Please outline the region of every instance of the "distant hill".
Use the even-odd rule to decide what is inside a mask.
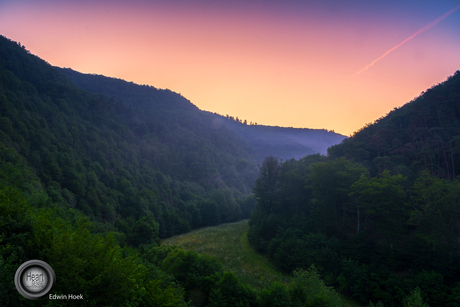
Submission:
[[[254,148],[258,158],[262,159],[268,156],[273,155],[285,160],[293,158],[297,160],[302,158],[307,155],[319,153],[323,155],[327,155],[327,149],[331,146],[340,143],[346,136],[322,129],[292,128],[274,126],[254,125],[248,125],[214,113],[215,118],[226,126],[240,138],[251,144]]]
[[[158,155],[165,157],[155,165],[163,172],[181,180],[202,181],[216,181],[233,187],[244,193],[248,193],[257,173],[254,158],[249,154],[247,146],[235,137],[232,132],[221,125],[216,125],[213,117],[209,114],[200,110],[188,100],[180,95],[169,90],[156,89],[152,86],[140,85],[118,79],[92,74],[84,74],[68,69],[55,68],[74,82],[81,89],[94,93],[113,103],[118,104],[129,111],[123,116],[129,118],[129,128],[141,139],[151,144],[155,144],[155,152],[151,158],[157,160]],[[164,147],[161,151],[157,147]]]
[[[365,165],[375,174],[385,169],[408,176],[412,175],[423,169],[427,169],[433,175],[448,179],[457,178],[460,174],[460,70],[444,82],[434,86],[422,93],[419,97],[399,108],[395,108],[385,116],[364,127],[350,138],[346,139],[341,143],[330,148],[328,152],[331,157],[345,156]]]
[[[345,136],[326,130],[290,128],[256,125],[247,125],[217,114],[201,111],[189,101],[177,94],[168,90],[159,90],[151,86],[142,86],[123,80],[90,74],[84,74],[68,69],[57,68],[82,89],[95,93],[100,93],[138,109],[146,109],[154,111],[149,116],[149,120],[164,122],[164,116],[175,116],[174,120],[166,123],[176,122],[180,125],[185,122],[193,122],[194,115],[208,120],[212,118],[211,130],[224,126],[230,129],[237,138],[244,141],[245,149],[255,161],[260,162],[267,156],[273,155],[285,160],[293,158],[298,159],[310,154],[320,153],[326,155],[328,147],[337,144],[343,140]],[[194,129],[195,125],[187,125],[187,129]],[[178,111],[181,116],[177,116]]]
[[[102,228],[124,233],[126,242],[135,245],[184,232],[194,228],[238,220],[249,216],[254,201],[247,197],[258,172],[257,166],[242,142],[226,127],[213,126],[213,117],[199,110],[183,97],[168,90],[158,90],[152,87],[135,85],[119,80],[108,84],[124,94],[123,99],[92,93],[81,89],[63,73],[27,51],[24,47],[4,37],[0,37],[0,146],[7,147],[0,156],[0,161],[10,161],[3,153],[16,154],[31,168],[49,201],[65,208],[74,208],[100,223]],[[32,181],[20,183],[25,192],[32,185],[38,185]],[[19,182],[7,182],[4,184],[17,186]],[[103,77],[89,76],[101,80],[109,80]],[[151,233],[142,237],[138,232]]]

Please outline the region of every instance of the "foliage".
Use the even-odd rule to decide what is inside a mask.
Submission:
[[[190,298],[195,295],[195,300],[203,301],[205,302],[208,297],[216,278],[218,279],[223,273],[222,266],[217,260],[206,255],[198,255],[197,253],[180,249],[175,249],[168,254],[166,258],[162,262],[161,267],[163,271],[174,276],[177,281],[182,285]],[[196,297],[200,293],[200,298]]]
[[[262,208],[264,212],[270,213],[274,212],[279,211],[277,197],[276,198],[279,187],[280,171],[280,161],[276,157],[270,156],[264,160],[260,168],[260,177],[256,181],[253,191],[256,196],[258,203]]]
[[[293,272],[294,277],[288,288],[292,303],[292,306],[345,306],[339,295],[335,290],[325,285],[321,279],[315,267],[312,266],[307,270],[300,269]]]
[[[289,294],[285,285],[278,282],[274,282],[270,287],[263,290],[260,295],[260,301],[259,305],[262,307],[287,307],[291,306]]]
[[[91,306],[122,305],[126,304],[131,306],[140,301],[150,304],[154,304],[153,298],[162,297],[164,302],[183,302],[181,290],[171,283],[161,287],[156,286],[161,280],[147,279],[147,268],[139,263],[138,259],[134,256],[123,257],[121,249],[116,243],[111,235],[92,234],[89,230],[91,226],[89,221],[85,218],[78,216],[74,227],[58,216],[56,210],[50,209],[38,209],[31,206],[29,198],[24,198],[18,189],[2,187],[0,191],[0,231],[1,235],[0,256],[4,276],[13,276],[16,269],[24,262],[31,259],[41,259],[49,263],[54,270],[58,280],[52,294],[67,294],[71,291],[75,294],[82,294],[86,305]],[[12,278],[3,278],[1,283],[2,289],[2,306],[10,306],[29,305],[33,303],[21,297],[14,288]],[[51,306],[58,305],[62,306],[62,302],[42,300],[37,304]],[[69,301],[63,304],[72,305],[76,302]]]
[[[256,306],[257,302],[257,298],[255,292],[248,286],[241,284],[235,274],[231,272],[225,272],[221,279],[217,282],[216,286],[211,291],[209,300],[211,301],[208,306],[217,307],[249,307]]]
[[[403,302],[404,306],[405,307],[427,307],[430,305],[423,303],[423,300],[421,296],[421,292],[419,287],[416,287],[411,293],[408,297],[405,298]]]
[[[330,147],[328,153],[330,157],[335,158],[344,156],[368,166],[373,176],[387,169],[393,173],[399,173],[403,175],[416,177],[419,171],[426,170],[432,175],[440,178],[455,179],[460,173],[460,163],[455,163],[459,160],[460,148],[460,112],[459,103],[460,71],[457,71],[444,82],[434,86],[422,93],[419,97],[399,108],[395,108],[385,116],[378,119],[372,124],[367,125],[360,130],[354,133],[353,137],[343,140],[341,144]]]
[[[460,218],[459,204],[460,186],[458,182],[440,178],[424,170],[416,176],[405,177],[400,174],[384,170],[374,176],[362,165],[343,158],[320,160],[313,156],[297,161],[288,161],[282,164],[276,163],[270,158],[261,168],[261,176],[256,182],[255,194],[257,202],[249,224],[248,239],[254,248],[267,254],[280,269],[289,272],[315,265],[328,284],[336,287],[343,293],[364,304],[374,301],[391,306],[397,305],[417,286],[423,291],[424,299],[429,305],[446,305],[455,294],[460,269],[459,262],[459,234],[458,222]],[[268,165],[276,166],[276,172],[268,172]],[[276,180],[268,181],[268,174],[276,174]]]

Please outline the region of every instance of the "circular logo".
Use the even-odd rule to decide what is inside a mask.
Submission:
[[[38,299],[46,295],[51,289],[54,285],[56,277],[54,271],[51,266],[44,262],[40,260],[29,260],[21,265],[17,270],[14,279],[15,285],[19,293],[26,298],[33,300]]]

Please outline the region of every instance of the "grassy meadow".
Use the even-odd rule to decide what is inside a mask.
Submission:
[[[247,239],[248,223],[248,219],[234,223],[230,223],[212,227],[207,227],[174,237],[163,240],[162,244],[178,245],[188,250],[193,250],[199,253],[203,253],[217,257],[222,262],[224,269],[235,273],[240,279],[244,283],[251,285],[257,290],[261,290],[270,284],[275,281],[286,283],[290,281],[290,276],[279,272],[269,261],[266,257],[257,253],[250,245]]]
[[[275,281],[282,282],[286,284],[290,282],[291,276],[280,272],[271,264],[267,257],[259,254],[251,247],[247,239],[247,232],[249,229],[248,220],[244,220],[237,222],[224,224],[217,226],[203,228],[184,234],[163,240],[162,244],[178,245],[187,250],[193,250],[199,253],[206,254],[217,257],[222,262],[225,271],[231,271],[236,274],[243,283],[251,285],[255,290],[260,291]],[[346,297],[342,297],[348,306],[353,307],[359,307],[360,305]]]

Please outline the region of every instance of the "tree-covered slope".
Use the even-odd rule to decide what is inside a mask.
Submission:
[[[433,87],[422,93],[419,97],[399,108],[395,108],[385,116],[364,127],[352,137],[329,149],[328,153],[332,157],[344,156],[360,162],[367,166],[373,174],[386,169],[408,176],[425,168],[432,174],[442,178],[456,178],[460,173],[460,70],[453,75],[449,77],[446,81]]]
[[[203,181],[209,181],[222,180],[226,185],[231,186],[243,192],[248,192],[255,176],[254,162],[248,153],[246,147],[234,136],[232,132],[221,125],[217,125],[211,115],[201,111],[189,101],[180,95],[169,90],[160,90],[151,86],[139,85],[118,79],[105,77],[100,75],[82,74],[70,69],[57,69],[67,76],[80,88],[100,95],[111,102],[122,105],[126,109],[123,115],[128,127],[139,140],[150,145],[148,158],[156,162],[154,166],[164,173],[180,180]]]
[[[306,268],[315,265],[325,277],[328,283],[363,304],[381,301],[386,306],[415,306],[408,303],[408,295],[419,302],[417,306],[422,306],[422,300],[433,306],[458,306],[460,283],[460,183],[458,179],[460,160],[460,71],[445,82],[432,88],[413,101],[381,118],[338,145],[329,148],[329,157],[311,155],[297,161],[289,160],[282,163],[273,156],[263,162],[253,190],[257,200],[254,212],[250,220],[249,241],[259,252],[267,254],[277,266],[288,272],[300,267]]]
[[[167,125],[172,134],[183,133],[175,128],[181,127],[196,134],[206,136],[207,132],[203,131],[201,123],[205,124],[206,129],[217,129],[226,133],[230,131],[230,135],[226,134],[225,138],[229,140],[229,144],[239,142],[240,149],[250,156],[249,160],[260,162],[267,156],[274,155],[284,160],[293,158],[299,159],[309,154],[319,153],[326,154],[327,148],[342,141],[346,137],[331,131],[316,129],[308,129],[288,128],[257,125],[249,125],[233,118],[202,111],[197,108],[183,97],[168,90],[160,90],[150,86],[141,86],[123,80],[105,77],[100,75],[82,74],[70,69],[59,69],[81,88],[90,92],[104,94],[113,99],[124,103],[136,109],[148,112],[146,116],[149,120]],[[173,122],[179,126],[172,126]],[[221,129],[225,126],[229,129]]]
[[[211,116],[201,112],[183,98],[169,91],[161,91],[158,100],[150,101],[150,94],[158,90],[148,87],[136,86],[147,91],[134,103],[116,100],[82,90],[55,68],[33,55],[13,41],[0,36],[0,141],[7,147],[14,148],[25,160],[55,202],[67,207],[75,208],[108,227],[123,232],[126,236],[126,242],[136,245],[157,240],[158,236],[164,237],[187,231],[191,228],[233,221],[249,215],[252,200],[246,197],[255,178],[256,168],[240,142],[224,127],[214,127]]]

